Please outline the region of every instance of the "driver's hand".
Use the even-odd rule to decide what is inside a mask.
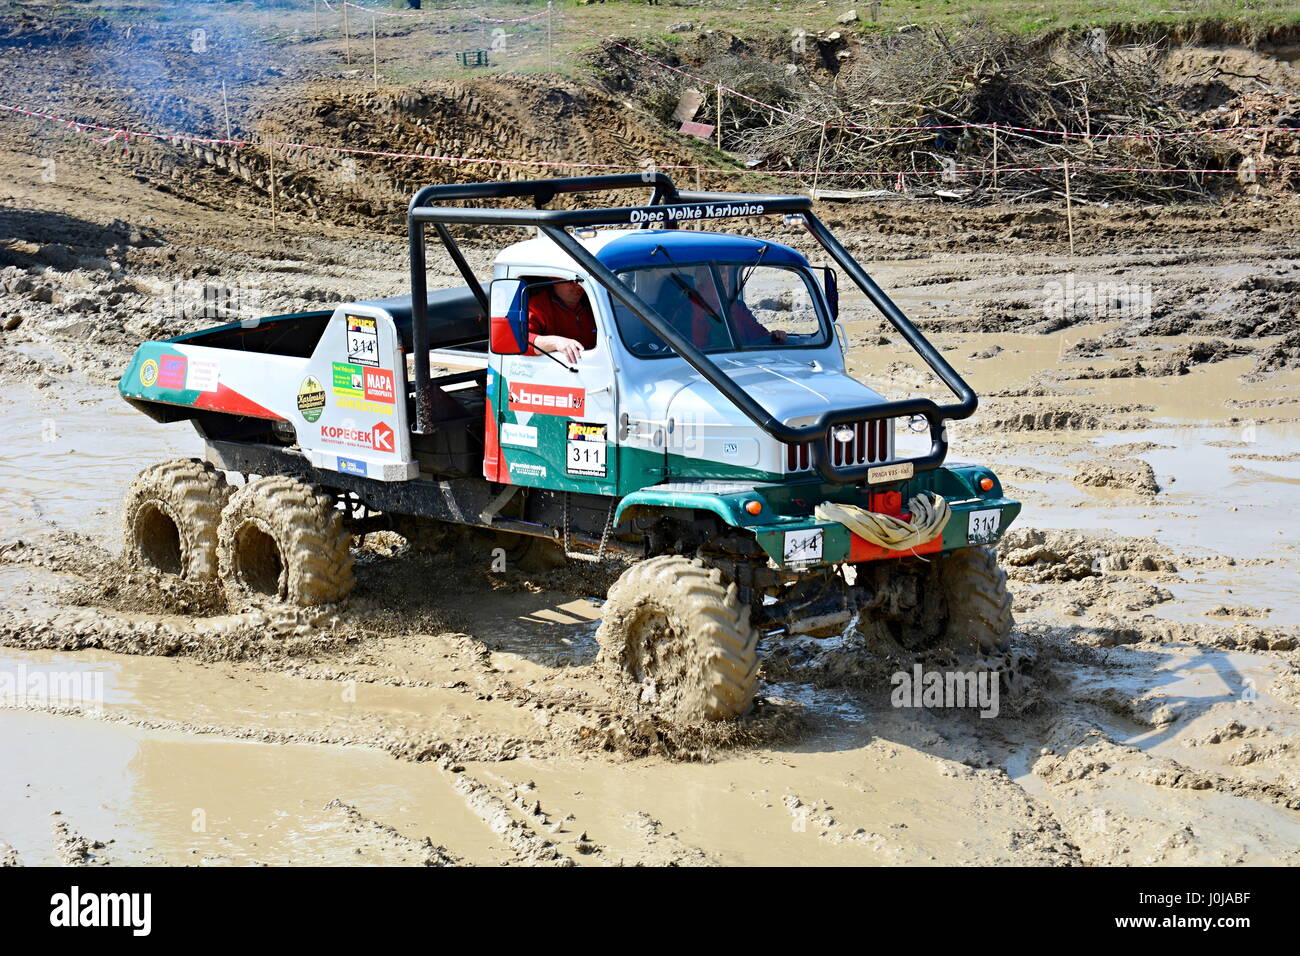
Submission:
[[[785,344],[788,340],[788,335],[786,331],[782,330],[775,330],[771,332],[771,338],[774,343],[779,344]]]
[[[537,337],[534,341],[534,347],[541,351],[561,354],[570,364],[575,365],[581,360],[585,351],[581,343],[574,339],[556,335],[546,335]]]

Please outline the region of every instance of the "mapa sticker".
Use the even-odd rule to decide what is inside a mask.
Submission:
[[[566,427],[566,472],[571,475],[605,478],[607,474],[607,428],[606,424],[575,421],[568,421]]]

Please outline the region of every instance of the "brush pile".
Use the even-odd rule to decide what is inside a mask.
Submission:
[[[1018,38],[975,26],[954,40],[939,32],[918,32],[871,41],[832,82],[808,87],[797,110],[807,120],[769,113],[767,124],[744,131],[738,146],[763,156],[766,168],[821,169],[822,185],[843,188],[890,185],[873,172],[902,169],[947,190],[997,187],[1003,199],[1044,198],[1064,191],[1064,165],[1070,164],[1073,194],[1081,200],[1184,198],[1213,188],[1224,174],[1145,172],[1150,169],[1234,169],[1242,157],[1203,136],[1156,136],[1193,128],[1195,118],[1170,102],[1158,79],[1159,50],[1151,44],[1109,48],[1101,34],[1052,47],[1034,48]]]
[[[1300,138],[1295,133],[1187,135],[1198,130],[1233,125],[1297,125],[1295,97],[1281,89],[1255,90],[1208,111],[1194,107],[1161,73],[1167,50],[1156,44],[1111,45],[1103,32],[1038,42],[973,23],[955,37],[938,30],[860,37],[850,49],[839,35],[811,38],[808,54],[797,64],[776,62],[788,55],[775,44],[767,51],[717,34],[653,54],[743,95],[724,94],[723,147],[746,157],[749,168],[803,172],[802,181],[826,189],[897,189],[1016,201],[1064,196],[1067,162],[1073,197],[1080,202],[1185,200],[1240,186],[1295,186]],[[598,73],[641,101],[667,123],[681,93],[694,86],[705,96],[697,119],[716,122],[716,99],[709,86],[607,46],[592,59]]]

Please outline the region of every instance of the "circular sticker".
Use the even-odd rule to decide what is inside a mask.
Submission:
[[[159,366],[156,360],[152,359],[148,359],[142,365],[139,372],[139,378],[142,385],[146,387],[151,387],[156,383],[159,373]]]
[[[297,408],[305,420],[314,424],[322,415],[326,399],[326,395],[322,385],[314,376],[309,376],[302,381],[297,396]]]

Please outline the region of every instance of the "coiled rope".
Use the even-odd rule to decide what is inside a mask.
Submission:
[[[952,514],[947,500],[935,492],[930,498],[923,493],[915,496],[909,501],[908,509],[912,517],[911,523],[889,515],[872,512],[855,505],[827,502],[816,505],[815,515],[819,520],[839,522],[861,538],[889,550],[904,551],[912,549],[930,541],[945,528]]]

